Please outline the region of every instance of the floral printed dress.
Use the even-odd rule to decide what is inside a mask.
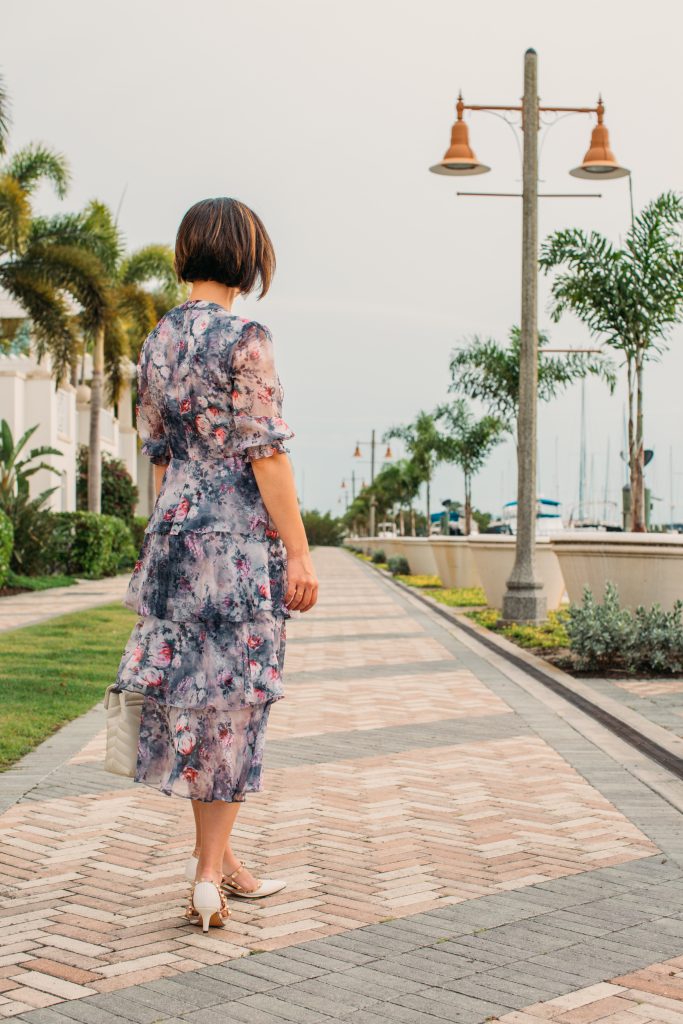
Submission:
[[[144,342],[138,366],[137,423],[145,455],[167,469],[123,603],[140,614],[118,667],[115,689],[141,692],[144,696],[135,780],[167,793],[203,801],[242,801],[246,792],[260,790],[266,724],[272,703],[284,696],[282,682],[285,642],[286,552],[260,496],[251,462],[287,450],[283,443],[294,434],[281,417],[282,389],[274,363],[272,338],[266,326],[231,315],[217,303],[193,299],[168,312]]]

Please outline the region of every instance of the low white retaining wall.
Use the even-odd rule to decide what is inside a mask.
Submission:
[[[436,563],[436,571],[440,578],[444,587],[451,588],[469,588],[482,586],[482,582],[470,548],[470,538],[457,536],[432,537],[429,541]]]
[[[648,608],[656,603],[669,611],[677,599],[683,599],[683,536],[677,535],[630,533],[590,533],[577,530],[553,536],[550,540],[551,546],[557,557],[565,580],[570,600],[573,604],[582,604],[584,586],[588,585],[597,601],[602,601],[606,582],[613,582],[618,589],[621,605],[634,608],[641,604]]]
[[[489,605],[494,608],[501,609],[508,579],[513,569],[515,556],[515,537],[503,535],[481,535],[470,539],[470,546],[478,573]],[[565,590],[565,583],[558,558],[551,546],[548,538],[536,538],[536,570],[538,578],[542,582],[548,610],[555,610],[560,606]]]

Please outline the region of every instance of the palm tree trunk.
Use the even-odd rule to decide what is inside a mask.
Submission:
[[[91,385],[90,424],[88,460],[88,511],[97,513],[101,512],[101,448],[100,415],[102,403],[104,364],[104,329],[99,329],[96,334],[93,355],[93,371]]]
[[[636,532],[646,532],[645,511],[644,476],[643,406],[643,349],[639,348],[635,362],[636,388],[636,411],[634,457],[634,475],[632,485],[632,504],[633,508],[632,521],[632,529]]]
[[[427,533],[429,536],[430,526],[430,476],[428,476],[426,482],[426,509],[427,529]]]
[[[635,480],[636,474],[635,443],[634,398],[635,392],[634,369],[633,357],[629,354],[626,361],[627,370],[628,404],[628,454],[629,480],[631,491],[630,524],[630,529],[634,530],[635,514],[635,490],[636,484]]]
[[[470,475],[466,473],[465,476],[465,534],[469,536],[471,533],[472,515],[471,496],[471,479]]]
[[[411,520],[411,534],[414,538],[416,535],[416,518],[415,509],[411,506],[410,510]]]
[[[405,524],[404,513],[404,509],[401,505],[399,513],[399,532],[400,536],[405,536]]]

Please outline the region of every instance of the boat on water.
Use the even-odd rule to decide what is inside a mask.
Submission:
[[[536,536],[547,536],[561,532],[564,528],[561,511],[561,503],[557,500],[539,497],[536,504]],[[484,532],[486,533],[515,535],[517,531],[517,500],[505,503],[500,518],[492,521]]]

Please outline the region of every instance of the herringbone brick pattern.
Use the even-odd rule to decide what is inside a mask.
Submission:
[[[249,798],[238,819],[234,848],[263,875],[287,877],[288,887],[265,902],[232,900],[229,926],[206,935],[183,922],[182,911],[187,889],[182,879],[182,864],[193,842],[190,804],[138,786],[118,788],[114,776],[110,792],[22,801],[0,817],[0,864],[5,884],[0,906],[0,1015],[9,1016],[98,992],[107,992],[240,957],[256,949],[271,950],[435,908],[650,856],[658,848],[521,719],[518,735],[467,741],[468,721],[513,714],[510,708],[425,631],[345,554],[323,550],[316,553],[323,586],[320,608],[289,623],[287,698],[272,709],[270,741],[454,719],[463,742],[436,747],[416,746],[385,756],[369,748],[353,758],[265,769],[264,792]],[[84,766],[102,759],[102,732],[71,760]]]

